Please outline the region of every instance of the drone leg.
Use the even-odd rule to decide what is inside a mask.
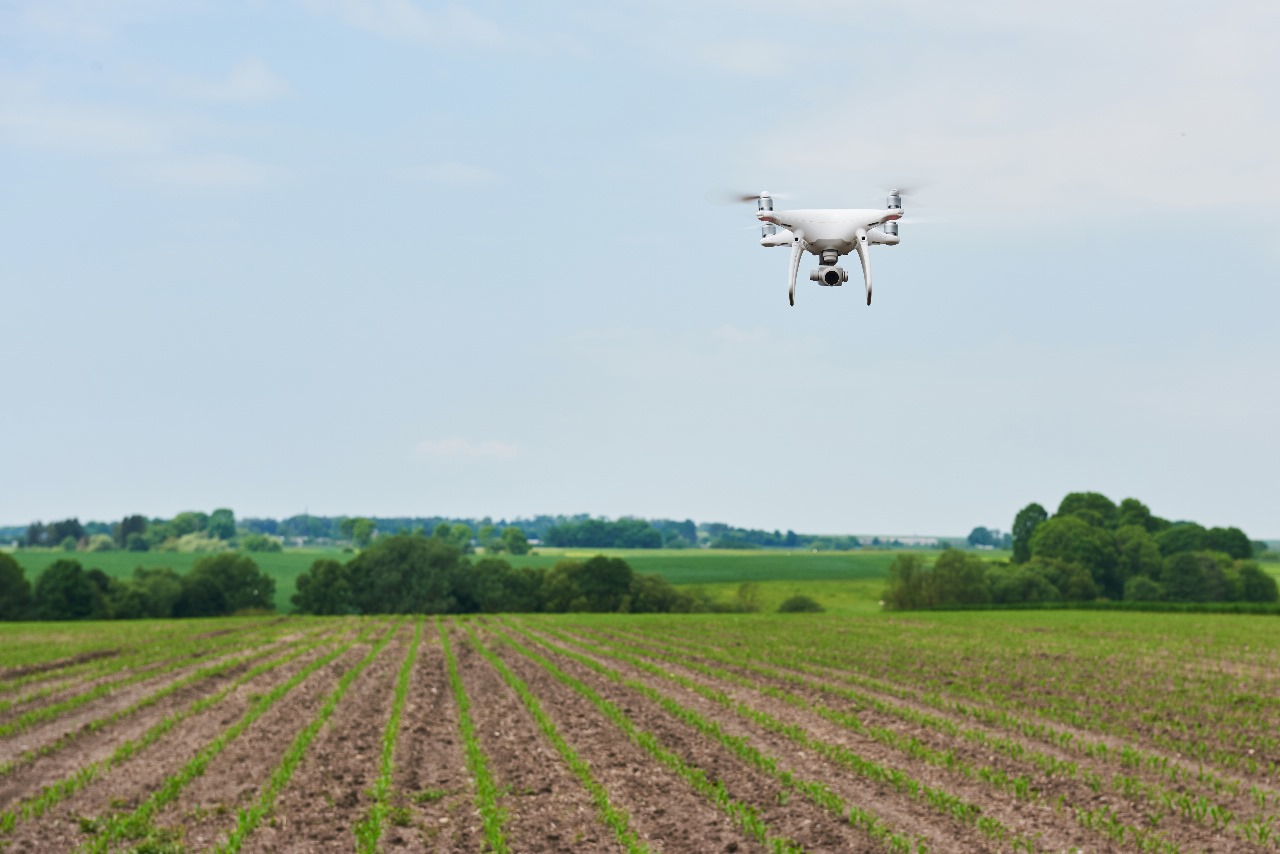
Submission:
[[[861,262],[866,291],[867,305],[871,305],[872,291],[872,281],[869,251],[868,237],[865,229],[859,229],[857,233],[857,241],[855,246]]]
[[[806,246],[805,242],[802,238],[796,237],[793,241],[790,267],[789,282],[789,304],[794,307],[794,298],[796,286],[799,263]]]

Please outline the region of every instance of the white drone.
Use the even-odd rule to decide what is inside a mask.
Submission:
[[[816,209],[773,211],[773,198],[767,192],[739,197],[743,201],[757,200],[757,218],[763,223],[761,245],[767,247],[790,245],[792,249],[789,280],[789,302],[794,305],[796,282],[801,257],[805,250],[820,257],[820,266],[810,273],[810,279],[822,286],[840,286],[849,279],[848,273],[836,263],[840,256],[856,251],[861,262],[866,290],[867,304],[871,303],[872,285],[869,244],[898,245],[898,221],[903,216],[901,192],[891,189],[887,202],[887,209]]]

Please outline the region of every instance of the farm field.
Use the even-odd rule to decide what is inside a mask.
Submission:
[[[11,624],[0,628],[0,851],[76,850],[813,851],[1248,851],[1280,848],[1280,623],[1274,617],[1057,611],[839,615],[537,615],[476,617],[274,618],[115,624]]]
[[[600,553],[625,558],[637,573],[659,573],[674,585],[724,585],[746,581],[862,581],[885,578],[896,551],[807,552],[795,551],[686,549],[682,550],[556,549],[541,548],[526,556],[500,555],[514,565],[548,568],[564,558],[585,559]],[[98,567],[110,576],[128,578],[136,567],[168,567],[185,574],[203,554],[171,552],[132,552],[124,551],[73,553],[51,550],[19,550],[12,552],[31,581],[52,562],[66,558],[78,560],[85,568]],[[320,558],[349,561],[354,554],[337,549],[307,549],[249,554],[262,570],[276,581],[276,607],[281,613],[289,611],[296,578]]]

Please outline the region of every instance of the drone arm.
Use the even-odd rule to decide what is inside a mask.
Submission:
[[[867,300],[867,304],[871,305],[872,289],[872,281],[869,251],[868,233],[866,229],[860,227],[857,231],[855,247],[860,259],[864,278]]]
[[[794,297],[797,279],[798,269],[801,257],[806,247],[806,243],[804,239],[797,236],[793,238],[789,278],[789,304],[794,306]]]

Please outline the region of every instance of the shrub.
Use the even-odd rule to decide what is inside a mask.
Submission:
[[[825,610],[820,603],[809,596],[802,594],[798,594],[790,597],[781,603],[778,608],[778,613],[807,613],[822,612]]]

